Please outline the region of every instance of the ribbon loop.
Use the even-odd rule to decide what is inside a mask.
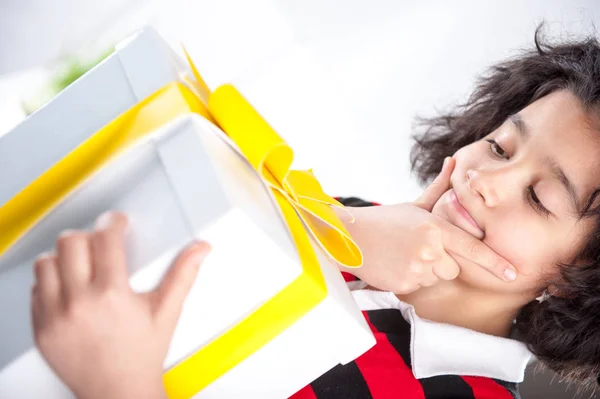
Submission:
[[[232,140],[238,147],[242,153],[270,188],[282,194],[292,205],[310,232],[324,252],[341,265],[348,267],[360,267],[362,263],[362,253],[331,206],[343,208],[343,205],[323,192],[320,184],[312,172],[291,170],[293,158],[293,150],[267,123],[232,85],[223,85],[210,94],[208,102],[211,115],[218,125]],[[202,79],[188,57],[197,79]]]

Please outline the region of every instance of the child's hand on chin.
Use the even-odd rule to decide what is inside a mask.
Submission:
[[[41,255],[35,262],[36,283],[32,293],[32,310],[35,340],[43,356],[56,373],[79,399],[166,398],[162,382],[162,368],[183,302],[194,281],[199,266],[209,249],[207,244],[197,243],[186,249],[177,259],[161,284],[154,292],[136,295],[129,287],[123,235],[127,222],[125,216],[113,213],[101,216],[93,232],[66,231],[57,240],[56,253]]]
[[[339,213],[347,228],[362,250],[364,257],[364,267],[343,270],[354,274],[372,287],[398,294],[407,294],[420,288],[432,286],[441,280],[453,280],[460,274],[460,267],[453,256],[462,257],[472,261],[504,281],[511,281],[504,276],[507,269],[517,271],[510,263],[495,252],[482,241],[442,218],[430,213],[432,208],[443,194],[451,188],[450,177],[456,161],[452,158],[447,158],[442,171],[416,202],[385,206],[352,208],[355,223],[349,223],[348,217],[344,212]]]

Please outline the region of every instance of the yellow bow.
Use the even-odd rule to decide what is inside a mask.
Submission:
[[[194,75],[195,81],[187,80],[193,87],[200,99],[205,102],[214,122],[232,139],[246,158],[270,188],[282,194],[298,213],[308,229],[324,251],[333,259],[340,264],[347,267],[360,267],[363,261],[361,251],[339,219],[332,207],[346,208],[336,200],[323,192],[320,184],[311,170],[301,171],[290,169],[293,159],[293,150],[263,119],[232,85],[222,85],[211,93],[186,51],[187,59]]]

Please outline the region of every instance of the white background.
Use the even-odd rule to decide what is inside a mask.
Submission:
[[[46,77],[55,57],[77,51],[85,53],[114,42],[145,23],[152,23],[174,46],[182,39],[211,87],[232,81],[297,151],[299,166],[313,167],[328,192],[334,195],[357,195],[387,203],[414,199],[420,191],[410,174],[408,158],[412,121],[417,114],[426,116],[465,100],[473,86],[476,75],[495,62],[515,54],[517,49],[532,46],[534,29],[542,20],[547,22],[547,31],[558,39],[593,32],[593,23],[600,19],[600,3],[596,0],[497,0],[480,1],[316,0],[135,0],[78,1],[74,0],[0,0],[0,134],[23,118],[18,103]],[[539,396],[529,393],[525,398],[550,397],[538,387]]]
[[[383,202],[413,200],[420,190],[410,175],[408,158],[412,120],[416,114],[428,115],[465,99],[472,87],[475,77],[494,62],[514,54],[516,49],[531,46],[536,24],[546,20],[548,31],[558,38],[580,33],[591,33],[600,13],[600,3],[592,0],[476,1],[472,0],[404,2],[393,0],[253,0],[106,1],[102,2],[66,0],[53,1],[23,0],[16,2],[0,1],[0,24],[7,32],[0,36],[0,71],[12,71],[0,76],[0,132],[23,118],[18,109],[20,98],[42,80],[53,56],[74,51],[84,52],[113,42],[145,23],[153,23],[175,46],[182,40],[212,87],[227,82],[234,82],[296,150],[300,167],[313,167],[328,192],[337,195],[355,194]],[[27,66],[41,61],[43,67],[14,72],[18,61]]]

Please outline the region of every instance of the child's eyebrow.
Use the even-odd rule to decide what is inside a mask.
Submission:
[[[527,141],[529,139],[530,133],[529,128],[525,122],[522,118],[520,114],[517,113],[510,116],[509,119],[516,128],[519,135],[523,141]]]

